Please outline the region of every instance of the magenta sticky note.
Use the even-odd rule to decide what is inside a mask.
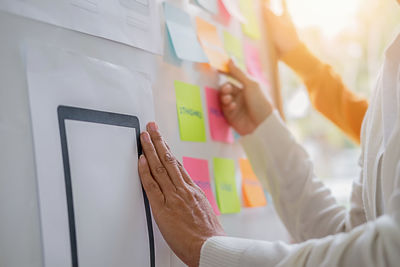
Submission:
[[[268,80],[265,78],[262,69],[259,52],[258,49],[251,44],[249,43],[245,43],[245,48],[244,46],[245,51],[246,65],[248,72],[251,75],[259,81],[267,85],[269,84]]]
[[[207,160],[187,157],[183,157],[183,163],[184,167],[194,182],[202,189],[210,203],[216,215],[221,215],[213,193],[211,186],[209,173],[208,162]]]
[[[234,139],[232,131],[223,114],[222,110],[220,106],[219,96],[219,92],[212,88],[206,87],[206,95],[208,115],[209,120],[209,124],[212,140],[228,143],[233,143]]]

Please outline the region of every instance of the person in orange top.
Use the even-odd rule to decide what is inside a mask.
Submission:
[[[368,107],[368,100],[357,95],[346,87],[339,75],[334,72],[331,66],[322,62],[309,51],[305,44],[301,42],[297,34],[296,29],[292,21],[285,2],[283,0],[283,14],[280,16],[275,15],[270,9],[268,3],[266,4],[265,13],[266,24],[270,32],[270,36],[280,59],[298,74],[306,86],[312,103],[317,110],[334,123],[345,133],[352,139],[359,144],[361,127],[364,116]]]

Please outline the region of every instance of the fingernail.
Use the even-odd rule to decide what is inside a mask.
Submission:
[[[154,122],[150,122],[149,125],[150,130],[153,131],[157,131],[158,129],[158,127],[156,123]]]
[[[146,164],[146,159],[144,155],[142,154],[139,159],[139,164],[143,165]]]
[[[147,132],[143,132],[141,135],[142,141],[147,143],[151,143],[150,142],[149,134]]]

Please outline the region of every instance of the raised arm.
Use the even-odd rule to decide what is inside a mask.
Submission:
[[[265,16],[267,27],[269,28],[271,37],[280,59],[295,71],[306,85],[310,100],[315,108],[340,128],[346,134],[357,143],[360,143],[360,134],[362,122],[366,111],[368,107],[368,100],[357,95],[346,87],[339,75],[334,72],[332,68],[315,57],[299,39],[285,4],[283,16],[277,16],[270,10],[268,6],[265,7]]]
[[[276,112],[272,112],[271,105],[262,92],[259,85],[246,76],[238,67],[231,63],[229,67],[230,75],[243,84],[243,88],[238,88],[232,84],[222,85],[221,94],[222,109],[227,120],[237,132],[243,135],[242,143],[257,175],[272,195],[275,208],[292,236],[298,242],[313,238],[318,238],[348,230],[365,221],[365,217],[362,211],[361,186],[359,181],[355,182],[353,187],[352,211],[348,217],[344,208],[338,205],[328,189],[315,177],[312,164],[306,152],[295,140]]]

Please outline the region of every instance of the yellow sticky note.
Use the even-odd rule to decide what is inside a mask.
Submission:
[[[240,212],[240,202],[236,187],[235,168],[234,161],[230,159],[222,158],[213,158],[214,177],[215,181],[216,193],[218,205],[221,213],[225,214],[228,213],[235,213]]]
[[[242,28],[245,34],[252,38],[257,40],[261,38],[261,32],[259,24],[259,19],[256,13],[255,5],[255,1],[253,0],[240,0],[239,4],[240,6],[241,11],[246,20],[246,23],[242,24]]]
[[[211,66],[217,69],[225,72],[229,70],[227,66],[229,59],[228,55],[226,53],[223,48],[223,45],[218,35],[217,30],[215,26],[207,22],[199,17],[196,17],[197,31],[198,37],[205,53],[207,56]]]
[[[202,142],[206,141],[205,125],[200,92],[200,88],[198,86],[186,83],[179,81],[174,81],[176,97],[176,102],[178,117],[180,133],[181,140],[185,141]]]
[[[246,70],[245,64],[245,60],[243,50],[243,46],[241,40],[237,37],[226,31],[225,30],[223,34],[224,38],[224,47],[229,56],[233,58],[242,70]]]
[[[239,159],[239,163],[242,175],[242,186],[243,200],[246,207],[254,207],[265,206],[267,203],[262,186],[252,169],[250,162],[246,159]]]

